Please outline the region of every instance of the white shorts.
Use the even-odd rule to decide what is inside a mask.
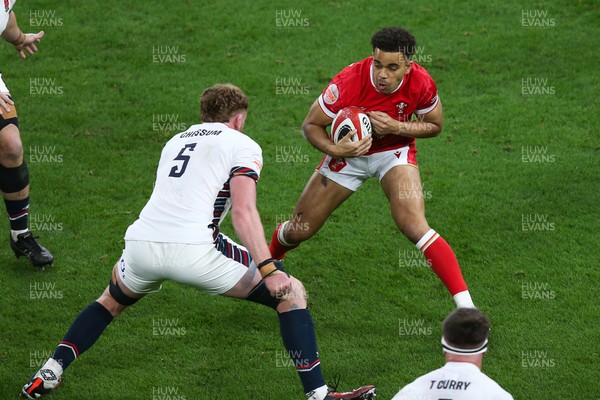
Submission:
[[[0,92],[7,93],[9,93],[9,91],[7,87],[3,81],[2,79],[2,75],[0,73]]]
[[[249,271],[247,266],[227,256],[217,249],[214,244],[193,244],[167,243],[132,240],[126,240],[122,256],[119,262],[119,275],[124,285],[132,291],[138,294],[145,294],[160,291],[163,280],[170,280],[194,286],[203,290],[210,294],[223,294],[229,290]],[[239,249],[246,251],[243,247],[236,244],[231,244]]]
[[[379,152],[366,156],[343,158],[335,158],[328,155],[324,157],[317,169],[321,174],[344,187],[355,192],[368,178],[377,177],[380,181],[389,170],[396,166],[403,165],[410,165],[417,167],[416,155],[417,151],[414,145],[409,145],[400,148]]]

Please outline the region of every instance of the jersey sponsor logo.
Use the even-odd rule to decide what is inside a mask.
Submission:
[[[336,84],[331,84],[326,90],[323,96],[324,102],[329,105],[333,104],[338,100],[339,96],[339,90]]]
[[[10,4],[9,0],[4,0],[5,12],[9,13],[8,12],[10,11]]]

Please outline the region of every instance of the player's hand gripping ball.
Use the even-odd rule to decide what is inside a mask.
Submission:
[[[331,125],[331,131],[330,135],[331,139],[334,143],[337,143],[352,131],[356,129],[357,133],[351,138],[351,141],[356,142],[361,140],[372,133],[372,127],[370,119],[367,115],[360,107],[350,106],[344,108],[338,112]]]

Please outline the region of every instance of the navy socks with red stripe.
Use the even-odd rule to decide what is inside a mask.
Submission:
[[[102,305],[97,302],[93,302],[84,309],[75,320],[66,334],[53,353],[52,358],[60,364],[64,370],[81,354],[91,347],[101,335],[107,326],[112,322],[113,318],[109,311]]]
[[[279,314],[281,336],[285,347],[298,373],[304,388],[306,394],[325,385],[320,363],[315,333],[312,318],[308,309],[299,309]]]
[[[10,200],[4,199],[6,209],[9,216],[10,223],[10,227],[11,231],[15,231],[21,233],[27,231],[28,227],[28,218],[29,200],[29,196],[24,199],[18,200]]]

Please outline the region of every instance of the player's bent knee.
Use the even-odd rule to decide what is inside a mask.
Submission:
[[[18,131],[12,133],[0,136],[0,157],[4,160],[17,160],[22,159],[23,155],[23,146]]]
[[[307,296],[305,288],[302,282],[299,280],[293,277],[291,277],[292,285],[292,290],[291,290],[289,298],[295,300],[306,300]]]
[[[246,300],[267,306],[276,310],[281,300],[280,298],[271,296],[271,295],[265,284],[262,279],[250,292],[245,299]]]
[[[410,240],[414,243],[416,243],[428,232],[430,228],[425,220],[424,223],[416,220],[411,224],[407,223],[405,224],[399,225],[399,228],[404,235]]]
[[[134,304],[141,298],[135,298],[131,297],[124,293],[117,282],[113,282],[111,278],[109,285],[109,292],[111,297],[119,304],[123,306],[129,306]]]

